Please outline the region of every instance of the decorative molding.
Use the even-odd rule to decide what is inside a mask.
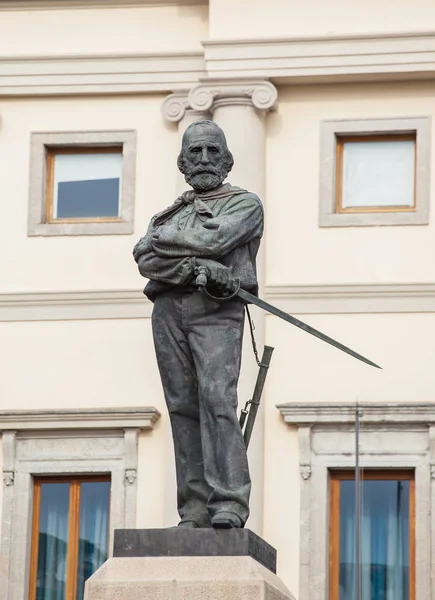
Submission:
[[[371,423],[378,424],[386,423],[391,424],[402,424],[406,426],[419,424],[426,425],[435,422],[435,404],[401,403],[369,403],[365,404],[358,404],[360,411],[360,423],[365,424]],[[313,403],[287,403],[276,406],[286,422],[293,425],[338,424],[354,424],[356,405],[348,403],[333,403],[329,404]]]
[[[221,40],[203,41],[207,71],[210,77],[266,77],[280,83],[303,83],[322,80],[332,81],[339,80],[357,81],[384,80],[386,76],[391,79],[417,78],[430,77],[435,70],[435,31],[410,32],[338,35],[311,37]]]
[[[312,470],[310,465],[300,465],[300,474],[302,479],[306,481],[311,477]]]
[[[421,284],[372,284],[277,286],[270,285],[265,287],[265,299],[278,307],[292,314],[327,314],[429,312],[435,312],[435,282]],[[153,304],[138,290],[104,290],[98,291],[55,292],[28,292],[0,294],[0,321],[22,321],[112,319],[150,318]]]
[[[107,408],[73,409],[33,410],[0,411],[0,431],[17,430],[50,430],[71,429],[75,430],[82,429],[124,429],[133,428],[137,430],[151,430],[160,416],[160,412],[155,407],[129,407],[127,408]]]
[[[107,8],[134,8],[148,6],[154,7],[169,6],[180,6],[201,5],[208,4],[208,0],[0,0],[0,11],[31,10],[66,9],[84,9]]]
[[[0,294],[0,321],[34,321],[57,320],[115,319],[146,318],[151,317],[152,303],[138,290],[113,291],[56,292]]]
[[[224,104],[243,103],[251,103],[256,109],[264,111],[274,110],[277,108],[278,94],[274,85],[268,81],[262,80],[238,79],[234,81],[222,79],[207,79],[192,88],[189,94],[188,99],[189,104],[194,110],[201,111],[213,111],[217,101],[220,105]]]
[[[171,92],[176,90],[189,88],[205,75],[205,64],[202,52],[175,52],[171,53],[76,55],[12,57],[0,57],[0,96],[68,95],[161,92]]]
[[[4,483],[7,487],[12,486],[14,485],[14,481],[15,475],[14,471],[3,471],[3,477]]]
[[[299,455],[300,471],[301,478],[306,481],[310,478],[312,470],[311,469],[311,426],[303,426],[298,428]]]
[[[136,481],[137,475],[137,470],[135,469],[125,469],[125,480],[127,484],[132,485]]]
[[[266,297],[269,302],[292,314],[322,314],[383,313],[435,312],[435,283],[420,283],[411,284],[403,283],[401,284],[360,284],[338,285],[320,285],[266,286]]]
[[[179,91],[181,92],[176,92],[166,97],[162,105],[162,111],[163,117],[167,120],[171,122],[179,122],[184,116],[186,111],[189,107],[188,96],[188,91]]]

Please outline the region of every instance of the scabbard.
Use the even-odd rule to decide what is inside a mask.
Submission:
[[[244,433],[244,439],[246,448],[248,448],[258,410],[264,386],[271,360],[272,355],[274,348],[269,346],[265,346],[259,368],[257,379],[252,398],[249,404],[249,413],[248,413],[246,425]]]

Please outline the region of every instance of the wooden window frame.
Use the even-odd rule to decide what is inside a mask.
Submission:
[[[329,541],[329,600],[339,600],[339,563],[340,549],[339,545],[340,535],[340,482],[344,480],[355,480],[355,472],[352,468],[345,470],[330,470],[329,474],[330,496]],[[415,569],[416,563],[415,558],[416,546],[415,523],[415,471],[407,469],[363,469],[361,473],[361,481],[380,480],[409,481],[409,565],[409,600],[415,600]]]
[[[123,145],[103,146],[94,146],[72,145],[70,146],[46,146],[46,188],[45,211],[45,222],[49,224],[76,223],[118,223],[123,221],[121,216],[115,217],[65,218],[53,218],[54,175],[55,169],[55,159],[57,155],[76,154],[120,154],[123,156]],[[120,187],[119,193],[123,192]],[[120,203],[118,208],[121,210]]]
[[[372,213],[411,212],[415,212],[416,208],[416,200],[417,196],[416,192],[417,172],[417,134],[415,133],[397,134],[352,135],[338,135],[336,139],[336,182],[335,191],[336,213],[341,214]],[[410,206],[401,206],[397,205],[385,206],[379,206],[349,207],[345,208],[342,206],[343,194],[343,171],[344,147],[346,143],[377,142],[391,142],[394,141],[414,141],[414,182],[413,187],[414,191],[413,198],[413,204]]]
[[[70,483],[69,513],[67,555],[66,587],[65,600],[76,600],[77,588],[77,580],[79,549],[80,500],[80,495],[81,491],[80,484],[87,482],[107,482],[111,483],[111,475],[84,476],[79,475],[69,476],[37,477],[34,478],[33,495],[33,513],[31,543],[30,568],[29,595],[29,600],[36,600],[38,555],[39,545],[39,530],[41,485],[49,483]],[[108,530],[110,533],[110,511],[109,516]]]

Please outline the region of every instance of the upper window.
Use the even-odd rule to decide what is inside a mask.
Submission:
[[[32,134],[32,141],[29,223],[29,235],[59,235],[133,233],[135,148],[135,132],[90,132],[76,134],[68,133]]]
[[[398,471],[364,470],[361,477],[360,499],[359,547],[360,561],[360,598],[371,600],[415,600],[415,508],[414,471]],[[357,583],[356,557],[355,484],[354,471],[331,471],[330,479],[330,600],[355,600]]]
[[[68,478],[35,478],[34,491],[33,522],[29,600],[84,600],[84,583],[108,557],[110,481],[108,477],[82,477]]]
[[[326,122],[322,124],[321,157],[320,224],[324,226],[424,224],[428,222],[429,192],[429,118]]]
[[[415,133],[410,135],[376,136],[341,136],[337,140],[336,181],[336,211],[340,212],[411,211],[415,209],[415,174],[416,140]]]
[[[76,222],[105,220],[120,221],[122,169],[122,147],[100,148],[71,148],[47,148],[47,155],[46,221],[50,223],[59,222]]]

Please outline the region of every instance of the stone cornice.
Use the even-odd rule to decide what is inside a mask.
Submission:
[[[400,284],[363,284],[329,285],[295,285],[291,286],[279,285],[272,285],[266,286],[267,301],[290,313],[303,314],[333,314],[374,313],[435,312],[435,283],[402,283]]]
[[[133,428],[143,430],[151,429],[160,416],[160,412],[154,407],[131,407],[126,408],[108,408],[74,409],[30,410],[0,411],[0,431],[13,430],[37,430],[80,429],[118,429]]]
[[[57,292],[0,294],[0,321],[30,321],[63,320],[110,319],[147,318],[151,316],[152,304],[146,298],[140,290],[109,290],[105,291]]]
[[[278,99],[278,94],[274,85],[268,81],[264,80],[244,79],[231,80],[219,79],[207,79],[196,85],[189,91],[188,102],[190,107],[195,110],[200,111],[213,111],[217,102],[222,105],[223,103],[230,104],[244,102],[250,103],[258,110],[265,111],[276,110]]]
[[[435,312],[435,283],[423,284],[378,284],[265,286],[265,297],[267,301],[292,314],[334,314]],[[84,320],[89,319],[114,319],[147,318],[151,317],[152,303],[146,299],[141,290],[103,290],[93,291],[22,293],[0,294],[0,321]]]
[[[133,8],[147,6],[157,7],[166,6],[175,6],[204,5],[208,4],[208,0],[0,0],[0,11],[31,10],[70,9],[120,8]]]
[[[428,424],[435,423],[435,403],[367,403],[358,405],[361,423],[396,424],[404,423],[411,424]],[[349,403],[324,404],[320,403],[287,403],[276,406],[287,423],[295,425],[322,424],[355,424],[356,405]]]
[[[159,92],[165,93],[193,86],[205,73],[205,66],[202,52],[174,52],[170,53],[79,55],[10,57],[0,57],[0,96],[69,95]]]
[[[338,80],[358,81],[390,79],[422,78],[431,76],[435,70],[435,31],[409,32],[404,31],[393,33],[374,33],[350,35],[285,38],[218,40],[204,41],[206,67],[209,77],[264,77],[280,83],[308,83],[312,81],[333,81]]]

